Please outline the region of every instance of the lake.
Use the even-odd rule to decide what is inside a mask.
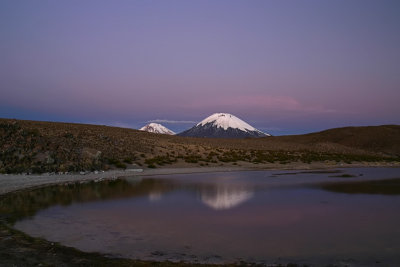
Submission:
[[[337,263],[341,264],[399,266],[400,259],[400,168],[354,168],[324,171],[256,171],[170,175],[147,177],[134,176],[122,180],[51,186],[23,192],[14,195],[2,205],[16,213],[15,228],[35,237],[39,237],[90,252],[99,252],[113,256],[138,259],[161,261],[165,260],[210,263],[228,263],[233,262],[318,264]]]

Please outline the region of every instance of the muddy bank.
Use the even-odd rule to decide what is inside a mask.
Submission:
[[[108,257],[99,253],[92,253],[82,252],[76,249],[60,245],[56,243],[50,242],[40,238],[33,238],[0,222],[0,266],[75,266],[208,266],[208,265],[176,263],[172,262],[156,262],[117,258]]]

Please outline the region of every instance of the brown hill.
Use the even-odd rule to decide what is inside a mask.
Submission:
[[[286,136],[279,137],[281,141],[297,143],[313,147],[323,146],[327,147],[332,146],[342,146],[354,150],[364,151],[367,153],[376,153],[382,155],[400,156],[400,126],[396,125],[384,125],[380,126],[348,127],[331,129],[319,132],[302,135]]]
[[[240,139],[193,138],[154,134],[131,129],[94,125],[66,123],[0,119],[0,172],[6,173],[97,170],[112,168],[124,168],[132,163],[146,167],[156,167],[160,165],[182,163],[200,165],[217,165],[228,162],[234,164],[241,161],[254,163],[273,162],[279,162],[283,163],[295,161],[309,162],[330,160],[340,162],[361,161],[397,160],[400,156],[400,126],[393,125],[368,127],[350,127],[327,130],[322,132],[303,135]]]

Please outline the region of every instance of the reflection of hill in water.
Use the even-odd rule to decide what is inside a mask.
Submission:
[[[118,179],[120,180],[82,183],[76,183],[56,185],[33,189],[24,190],[19,192],[10,193],[4,196],[0,196],[0,215],[12,222],[16,219],[35,215],[37,211],[47,208],[53,205],[70,205],[73,203],[82,203],[103,200],[109,200],[145,196],[153,192],[158,192],[152,195],[153,199],[161,196],[162,193],[175,190],[175,185],[167,181],[151,179],[126,179],[128,180]]]
[[[252,198],[254,194],[250,187],[245,187],[240,185],[220,184],[216,184],[214,188],[210,188],[201,191],[201,201],[205,204],[213,209],[218,210],[229,209],[239,205],[239,204],[243,203]]]
[[[201,201],[211,208],[219,210],[232,208],[246,201],[252,197],[253,193],[250,187],[236,184],[226,184],[214,183],[208,184],[192,182],[188,183],[183,183],[161,179],[145,179],[130,178],[123,180],[67,184],[61,185],[56,185],[10,193],[0,197],[0,219],[4,218],[12,222],[18,219],[35,215],[37,211],[48,208],[53,205],[70,205],[73,203],[77,203],[147,196],[149,200],[153,202],[161,200],[163,195],[176,190],[182,190],[201,193]]]

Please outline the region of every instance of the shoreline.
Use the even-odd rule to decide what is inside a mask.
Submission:
[[[4,266],[30,266],[42,264],[55,266],[59,265],[76,266],[94,266],[99,265],[106,266],[152,266],[155,264],[159,266],[228,266],[253,265],[256,263],[239,262],[222,264],[204,264],[185,262],[157,261],[158,262],[135,259],[117,258],[94,252],[85,252],[40,238],[32,237],[18,230],[14,229],[12,225],[8,224],[5,219],[0,219],[0,250],[3,254]],[[8,193],[12,194],[24,190],[32,190],[36,188],[41,187],[58,184],[64,184],[72,182],[79,182],[102,181],[134,176],[137,177],[156,176],[180,174],[246,171],[289,171],[304,170],[311,171],[353,168],[388,168],[392,167],[396,168],[400,168],[400,163],[364,163],[342,164],[333,165],[322,162],[308,164],[302,164],[296,163],[283,165],[279,164],[269,164],[245,166],[181,166],[173,165],[161,168],[151,169],[144,169],[140,172],[138,169],[122,170],[115,170],[100,172],[94,172],[82,174],[53,174],[31,175],[14,174],[0,175],[0,198]],[[286,259],[281,259],[279,266],[299,266],[303,264],[291,263]],[[353,266],[374,266],[373,264],[367,265],[360,263]]]
[[[400,162],[392,163],[379,162],[371,163],[353,163],[347,164],[343,163],[337,164],[328,164],[324,162],[317,162],[309,164],[296,162],[283,165],[275,163],[269,164],[253,164],[214,166],[188,166],[176,164],[160,168],[154,168],[134,169],[101,171],[63,174],[0,174],[0,196],[6,194],[22,190],[51,185],[73,182],[83,182],[109,180],[134,176],[157,176],[179,174],[206,173],[219,172],[249,171],[288,170],[317,170],[326,169],[349,168],[376,167],[400,167]]]

